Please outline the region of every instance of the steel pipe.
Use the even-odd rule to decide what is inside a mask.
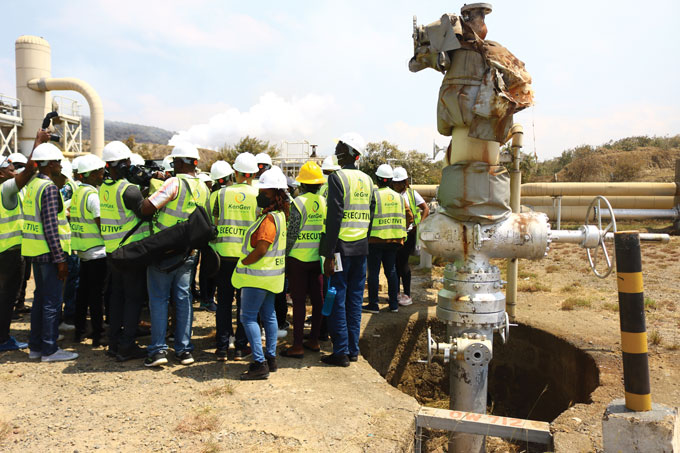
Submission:
[[[606,196],[613,208],[618,209],[672,209],[675,205],[675,197],[671,196]],[[585,195],[587,196],[521,196],[521,204],[529,206],[553,206],[556,200],[560,200],[562,206],[589,206],[594,197]]]
[[[614,196],[674,196],[676,193],[676,183],[670,183],[627,182],[617,183],[584,182],[564,182],[560,183],[527,183],[522,186],[522,192],[524,196],[591,196],[602,195],[607,197]]]
[[[680,219],[680,211],[676,208],[670,209],[614,209],[614,215],[617,220],[624,219],[634,220],[643,219]],[[561,206],[561,221],[575,221],[582,223],[585,218],[588,208],[584,206]],[[546,214],[551,221],[556,221],[558,217],[557,209],[552,206],[524,206],[529,210]],[[609,213],[603,210],[602,213],[603,218],[609,218]]]

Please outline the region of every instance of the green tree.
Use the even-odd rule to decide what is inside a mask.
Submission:
[[[413,184],[439,184],[441,177],[441,165],[438,163],[432,163],[430,159],[425,155],[414,150],[406,152],[399,149],[398,146],[387,141],[367,143],[366,152],[360,161],[359,168],[373,178],[379,165],[386,163],[394,167],[403,166],[407,171]]]
[[[232,163],[238,155],[244,152],[249,152],[255,155],[264,152],[268,154],[273,158],[279,154],[279,149],[276,145],[272,145],[269,141],[259,139],[248,135],[248,136],[241,138],[235,145],[223,145],[218,151],[218,159],[224,160],[228,162]]]

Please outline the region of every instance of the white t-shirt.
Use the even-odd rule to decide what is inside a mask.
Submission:
[[[408,191],[404,191],[402,194],[403,199],[404,198],[406,206],[408,206],[412,211],[425,202],[423,198],[417,191],[413,190],[416,205],[415,207],[411,207],[409,203]]]
[[[86,261],[105,258],[106,254],[105,246],[101,245],[90,249],[86,251],[78,251],[77,254],[80,259]],[[96,218],[100,217],[100,202],[98,192],[90,193],[86,201],[86,209]],[[84,183],[83,186],[92,187]]]
[[[17,206],[19,200],[17,195],[19,191],[15,178],[11,178],[6,181],[2,183],[1,187],[2,199],[3,207],[8,210],[15,209]]]

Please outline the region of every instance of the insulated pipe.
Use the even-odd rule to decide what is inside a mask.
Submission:
[[[425,200],[426,202],[430,202],[432,200],[436,198],[436,193],[439,185],[411,185],[410,187],[417,191]]]
[[[522,186],[522,195],[527,196],[593,196],[600,195],[608,197],[613,196],[674,196],[676,193],[676,183],[657,183],[637,182],[615,183],[583,182],[564,182],[562,183],[527,183]]]
[[[521,184],[521,175],[520,166],[521,156],[520,152],[523,142],[523,127],[519,124],[514,124],[511,129],[512,141],[512,167],[510,171],[510,206],[513,213],[520,213]],[[506,307],[506,310],[511,321],[515,320],[517,293],[518,260],[516,257],[508,258],[507,265]]]
[[[607,200],[609,201],[613,208],[628,209],[672,209],[675,205],[673,196],[607,196]],[[557,196],[553,197],[549,196],[522,196],[521,201],[522,205],[535,206],[552,206],[555,200],[560,197],[562,206],[589,206],[595,196],[585,196]]]
[[[85,97],[88,103],[90,110],[90,152],[101,157],[104,144],[104,119],[102,103],[100,97],[92,87],[87,83],[79,79],[73,78],[42,78],[38,79],[33,79],[28,82],[28,87],[36,91],[42,92],[58,90],[66,90],[77,91]]]

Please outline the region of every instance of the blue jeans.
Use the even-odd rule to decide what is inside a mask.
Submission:
[[[61,306],[63,283],[57,276],[57,265],[52,263],[34,263],[33,267],[35,283],[34,299],[31,311],[31,320],[29,346],[30,350],[36,352],[41,352],[44,356],[53,354],[58,348],[57,344],[59,320]]]
[[[366,255],[346,257],[342,255],[342,263],[343,271],[333,274],[330,285],[335,288],[337,292],[332,310],[328,320],[328,326],[333,345],[333,354],[346,354],[353,356],[359,356],[359,340],[361,321],[361,312],[366,275]]]
[[[235,349],[245,349],[248,341],[240,318],[241,298],[241,291],[233,287],[231,281],[232,275],[237,263],[237,258],[232,259],[222,259],[220,265],[219,271],[215,279],[217,283],[217,300],[216,323],[216,349],[221,350],[227,350],[229,346],[229,337],[234,335],[232,316],[232,307],[235,294],[237,305],[237,327],[235,337]]]
[[[396,270],[396,256],[400,245],[387,243],[374,243],[369,245],[369,253],[367,261],[368,265],[368,287],[369,305],[374,308],[378,308],[378,293],[380,268],[382,263],[383,268],[388,284],[389,309],[398,309],[398,278]]]
[[[68,275],[63,292],[63,300],[64,304],[62,321],[66,321],[70,324],[74,324],[75,320],[77,291],[79,285],[80,259],[75,253],[70,255],[67,255],[66,260],[68,267]]]
[[[150,265],[147,269],[147,282],[151,323],[151,339],[150,344],[147,348],[148,355],[152,356],[157,353],[168,348],[165,341],[168,319],[168,305],[171,297],[175,304],[175,331],[174,348],[177,355],[185,351],[192,351],[191,332],[193,319],[191,285],[191,276],[196,260],[196,256],[191,256],[177,268],[166,273],[161,269],[166,269],[180,262],[185,257],[181,255],[166,259],[156,264]]]
[[[264,289],[248,287],[243,287],[241,290],[241,321],[244,327],[246,335],[250,344],[254,361],[262,363],[265,359],[263,352],[260,328],[257,321],[258,313],[265,330],[266,344],[266,358],[276,357],[277,337],[278,326],[274,306],[275,294]]]

